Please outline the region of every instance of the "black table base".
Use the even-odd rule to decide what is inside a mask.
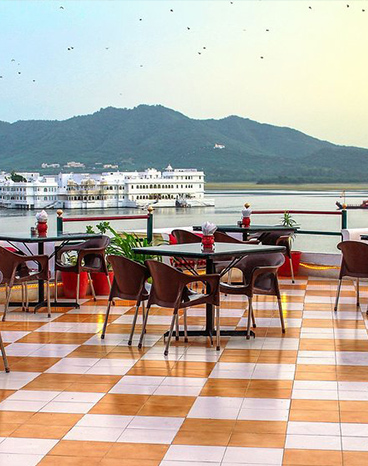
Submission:
[[[188,330],[187,333],[188,337],[191,336],[197,337],[200,336],[210,337],[211,343],[214,335],[205,330]],[[220,336],[247,336],[247,331],[245,330],[220,330]],[[184,338],[185,334],[184,331],[180,330],[179,332],[179,336],[183,336]],[[251,335],[254,339],[255,338],[255,334],[251,329],[250,331],[250,337]],[[168,337],[169,333],[169,331],[168,331],[164,334],[164,338]],[[176,332],[174,330],[173,334],[173,338],[177,337],[176,336]]]
[[[50,303],[50,307],[53,308],[61,307],[62,308],[80,308],[80,305],[75,302],[59,302],[51,301]],[[47,301],[44,301],[40,302],[31,302],[28,307],[33,308],[33,313],[37,312],[40,308],[45,307],[47,307]],[[16,302],[11,302],[9,303],[9,307],[22,307],[24,303],[20,302],[18,302],[14,301]]]

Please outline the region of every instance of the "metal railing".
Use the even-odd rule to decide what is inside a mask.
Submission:
[[[343,209],[338,211],[320,211],[298,210],[257,210],[252,212],[252,215],[256,215],[258,214],[262,215],[275,214],[283,214],[286,212],[290,214],[313,215],[322,215],[341,216],[341,229],[340,231],[313,230],[298,229],[297,233],[300,234],[316,235],[337,236],[341,236],[341,231],[342,230],[348,228],[348,223],[347,210]]]
[[[153,238],[153,209],[150,205],[147,209],[147,214],[143,215],[134,215],[112,216],[106,216],[84,217],[63,217],[63,211],[58,209],[57,214],[57,233],[62,234],[64,230],[64,223],[73,222],[99,221],[124,220],[134,220],[143,219],[147,220],[147,228],[146,233],[148,242],[151,243]]]

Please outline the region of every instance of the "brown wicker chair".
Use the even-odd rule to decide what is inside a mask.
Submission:
[[[176,339],[179,339],[179,309],[183,309],[185,342],[188,342],[186,308],[197,305],[204,304],[210,304],[216,306],[216,313],[218,313],[219,299],[219,275],[215,274],[207,275],[189,275],[181,272],[170,266],[160,262],[149,259],[146,263],[153,280],[153,284],[148,301],[146,313],[138,346],[141,349],[150,309],[151,305],[156,305],[167,308],[173,308],[173,315],[164,354],[167,356],[176,321]],[[187,286],[195,282],[201,282],[207,285],[209,289],[205,294],[197,293],[188,290]]]
[[[271,254],[253,254],[246,257],[236,266],[243,272],[243,284],[239,285],[220,284],[220,291],[227,294],[238,294],[247,296],[249,305],[248,310],[247,339],[250,339],[250,330],[251,318],[253,322],[253,327],[256,327],[252,303],[254,295],[268,295],[277,296],[282,332],[285,333],[285,329],[281,302],[281,298],[277,275],[278,268],[284,263],[286,257],[281,253],[273,253]],[[219,333],[217,336],[217,345],[219,349]]]
[[[76,296],[76,307],[79,307],[80,273],[84,271],[87,272],[94,300],[96,301],[96,297],[91,276],[91,272],[101,272],[106,275],[111,291],[111,285],[105,258],[105,251],[110,242],[109,236],[103,236],[100,238],[96,238],[90,239],[84,242],[73,245],[66,245],[56,250],[55,263],[55,299],[57,302],[57,285],[58,281],[57,276],[57,271],[69,272],[73,272],[77,274]],[[63,263],[63,255],[76,251],[77,256],[75,264],[69,264]]]
[[[356,303],[357,309],[360,305],[359,300],[359,278],[368,278],[368,244],[358,241],[342,241],[337,246],[342,252],[342,260],[340,269],[338,289],[337,292],[334,310],[336,312],[338,308],[338,304],[342,283],[344,277],[357,278],[357,299]]]
[[[23,254],[19,254],[2,247],[0,247],[0,270],[3,276],[2,282],[6,287],[6,300],[2,320],[5,321],[9,306],[12,289],[14,285],[20,285],[22,288],[22,297],[24,303],[23,286],[28,282],[36,280],[42,280],[46,281],[47,289],[47,298],[48,316],[51,317],[49,277],[49,259],[47,255],[35,255],[27,256]],[[37,270],[28,266],[35,262],[38,266]],[[27,307],[28,305],[28,296],[27,298]]]
[[[133,337],[138,314],[140,305],[142,304],[142,314],[144,320],[145,314],[145,306],[144,302],[149,298],[149,285],[145,282],[149,277],[149,272],[146,266],[145,266],[122,256],[110,255],[107,259],[112,266],[114,273],[114,278],[109,297],[105,320],[101,336],[102,339],[104,339],[111,306],[114,298],[137,301],[128,344],[131,345]]]
[[[1,330],[0,332],[0,348],[2,356],[4,367],[4,368],[7,373],[11,371],[10,370],[8,362],[4,345],[1,334]],[[3,276],[1,272],[0,273],[0,285],[3,281]]]
[[[285,255],[287,256],[290,262],[290,266],[291,272],[292,283],[295,283],[294,271],[293,268],[291,248],[292,244],[292,238],[295,233],[293,229],[289,230],[275,230],[268,232],[264,232],[258,237],[258,241],[265,245],[273,245],[284,246],[286,249]]]
[[[202,241],[201,236],[186,230],[176,229],[174,229],[171,233],[174,237],[177,240],[178,244],[199,243]]]

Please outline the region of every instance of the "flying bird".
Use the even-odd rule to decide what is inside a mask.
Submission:
[[[348,9],[350,6],[349,4],[346,5]]]
[[[192,28],[188,27],[187,26],[187,30],[190,30]]]
[[[174,10],[172,9],[170,9],[170,12],[174,12]]]
[[[259,58],[264,59],[264,57],[262,56]]]
[[[15,62],[15,59],[11,59],[11,62]]]
[[[140,18],[139,21],[142,21],[142,18]]]
[[[201,52],[198,52],[199,55],[201,55]]]
[[[33,82],[37,82],[34,80],[33,78]]]
[[[206,50],[206,47],[203,47],[204,50]]]
[[[309,9],[312,9],[311,5],[310,7],[309,5]]]
[[[60,6],[59,9],[63,9],[64,11],[64,7],[62,6]]]
[[[269,29],[266,29],[266,32],[269,32]]]
[[[22,74],[20,73],[22,72],[18,71],[18,75]]]
[[[106,50],[109,50],[109,47],[105,47]]]

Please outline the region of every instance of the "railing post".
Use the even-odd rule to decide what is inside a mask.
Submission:
[[[154,210],[152,206],[149,206],[147,210],[148,211],[147,224],[147,239],[148,243],[152,243],[153,237],[153,210]]]
[[[62,214],[63,216],[63,210],[59,209],[58,211],[57,209],[57,220],[56,218],[57,224],[57,233],[58,235],[63,233],[63,219]]]
[[[347,210],[344,208],[343,208],[341,212],[342,212],[341,223],[341,229],[347,229],[348,222],[347,215]],[[346,206],[342,206],[344,207]]]

